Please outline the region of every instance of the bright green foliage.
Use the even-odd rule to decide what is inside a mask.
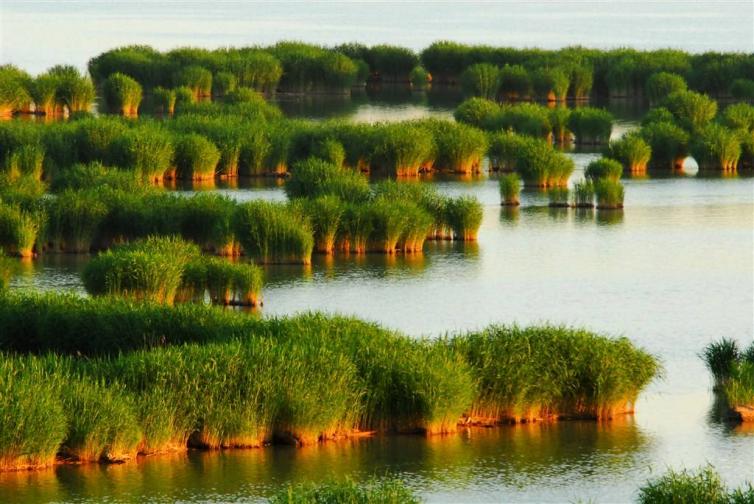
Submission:
[[[616,140],[611,140],[606,151],[606,156],[620,162],[623,166],[625,172],[633,174],[639,174],[645,172],[652,155],[651,147],[642,138],[640,133],[631,132]]]
[[[490,160],[490,165],[493,170],[508,171],[512,171],[516,169],[516,162],[520,155],[520,152],[526,144],[531,143],[539,142],[540,140],[519,135],[510,131],[493,133],[490,138],[488,153],[487,153]]]
[[[374,151],[371,161],[374,166],[392,176],[405,177],[417,176],[422,165],[432,160],[433,140],[431,132],[419,124],[405,123],[379,124],[374,134]]]
[[[598,209],[618,209],[623,208],[624,194],[624,190],[623,186],[618,180],[604,179],[598,179],[594,181],[594,191],[596,198]]]
[[[576,100],[583,100],[588,98],[592,89],[594,76],[592,68],[585,65],[575,65],[570,68],[570,83],[568,96]]]
[[[309,216],[314,234],[315,244],[315,248],[318,252],[330,254],[334,252],[335,247],[335,243],[340,227],[341,220],[345,211],[345,205],[341,199],[336,195],[323,195],[318,197],[305,201],[306,208],[305,213]]]
[[[113,73],[103,82],[103,96],[107,107],[111,112],[118,113],[124,116],[136,116],[142,99],[142,90],[141,86],[137,81],[126,75],[119,73]]]
[[[373,480],[360,484],[351,480],[327,482],[319,485],[305,484],[289,487],[280,491],[271,498],[271,504],[418,504],[422,501],[406,486],[398,479],[387,479],[385,480]]]
[[[520,205],[521,179],[516,173],[509,173],[511,174],[502,175],[499,179],[499,188],[502,205]]]
[[[670,122],[655,122],[641,127],[639,134],[651,148],[651,154],[650,165],[656,169],[671,170],[682,168],[683,160],[688,156],[689,148],[689,134],[678,126]]]
[[[608,418],[631,409],[638,395],[658,373],[659,365],[656,358],[633,345],[625,338],[613,339],[583,330],[549,326],[523,328],[515,326],[492,326],[482,331],[456,336],[447,340],[447,344],[463,356],[472,368],[477,386],[477,395],[468,415],[471,419],[482,418],[486,421],[500,422],[520,418],[575,417]]]
[[[741,153],[741,137],[738,132],[730,130],[716,123],[712,123],[701,129],[692,138],[690,145],[690,152],[699,166],[699,170],[711,170],[736,171]]]
[[[471,97],[478,97],[490,100],[496,99],[500,83],[500,69],[494,65],[483,63],[468,66],[461,76],[461,80],[464,94]]]
[[[212,303],[222,305],[257,306],[260,302],[263,283],[263,272],[261,268],[252,264],[237,262],[232,262],[225,259],[201,256],[189,261],[182,272],[182,281],[176,297],[178,301],[203,300],[206,291]]]
[[[115,139],[110,146],[110,152],[107,157],[110,162],[118,167],[136,172],[137,176],[145,180],[161,180],[166,173],[171,169],[175,153],[172,134],[162,127],[152,124],[145,124],[127,130]]]
[[[717,113],[717,102],[705,95],[691,91],[675,91],[667,96],[663,102],[664,107],[670,111],[682,127],[691,132],[697,132],[713,120]]]
[[[42,223],[42,217],[38,214],[23,209],[16,205],[3,203],[0,202],[0,248],[8,255],[14,255],[22,257],[32,257],[34,248]]]
[[[240,247],[235,237],[232,224],[236,203],[229,197],[212,193],[199,193],[189,198],[185,198],[177,211],[180,213],[180,232],[182,237],[197,244],[202,250],[220,255],[239,255]]]
[[[723,113],[723,120],[726,126],[732,129],[750,132],[754,131],[754,106],[747,103],[737,103],[727,106]]]
[[[46,243],[55,251],[64,251],[70,253],[88,253],[92,248],[101,226],[105,219],[108,212],[108,207],[96,191],[103,190],[101,186],[84,191],[66,190],[45,202],[45,209],[47,217],[44,234]]]
[[[494,121],[500,113],[500,106],[492,100],[481,98],[471,98],[461,103],[455,110],[454,115],[456,121],[468,124],[483,129],[493,129],[495,125]]]
[[[468,173],[479,171],[482,158],[487,150],[488,140],[485,133],[473,127],[450,121],[432,120],[422,122],[432,133],[435,151],[433,168],[441,170],[446,170],[458,173]]]
[[[313,234],[310,223],[302,216],[296,212],[292,212],[290,207],[283,204],[261,201],[252,201],[238,205],[233,222],[235,234],[241,244],[246,255],[261,263],[291,263],[310,264],[314,243]]]
[[[679,75],[667,72],[660,72],[651,75],[647,80],[645,87],[647,96],[649,100],[650,104],[657,104],[663,101],[669,95],[674,92],[687,90],[687,84],[683,77]]]
[[[536,187],[561,186],[566,184],[575,167],[572,160],[563,154],[553,149],[551,145],[541,140],[533,139],[522,144],[515,162],[515,170],[521,176],[525,186]]]
[[[500,109],[500,113],[492,120],[493,130],[511,130],[518,134],[540,138],[551,139],[553,127],[550,121],[551,114],[549,109],[544,106],[533,103],[522,103],[513,105],[503,105]]]
[[[212,94],[216,96],[224,96],[233,91],[238,87],[238,80],[234,74],[226,71],[222,71],[215,74],[212,80]]]
[[[477,198],[472,196],[462,196],[448,201],[445,206],[445,210],[446,220],[453,233],[454,240],[473,241],[477,239],[477,235],[483,219],[483,207]]]
[[[671,470],[659,478],[650,481],[639,489],[639,503],[644,504],[741,504],[751,502],[754,498],[754,488],[750,485],[740,489],[728,490],[718,474],[710,465],[695,472],[684,470],[678,472]]]
[[[573,205],[577,208],[594,208],[594,195],[595,197],[594,185],[592,181],[587,180],[574,184],[572,193],[573,195]]]
[[[575,136],[575,140],[577,144],[604,144],[609,141],[612,129],[613,117],[607,110],[588,107],[580,107],[573,110],[570,116],[568,126]]]
[[[369,195],[369,184],[366,176],[348,169],[342,168],[322,160],[310,158],[294,165],[290,179],[286,180],[285,191],[289,198],[297,198],[304,197],[313,198],[324,195],[333,195],[344,201],[365,201]]]
[[[535,71],[532,75],[532,84],[534,93],[537,99],[549,101],[565,101],[570,83],[570,76],[564,69],[558,68],[542,68]]]
[[[196,134],[187,134],[178,139],[175,148],[175,155],[176,177],[180,179],[193,180],[205,180],[214,178],[216,169],[220,158],[220,152],[214,144],[203,136]]]
[[[612,159],[606,158],[600,158],[589,163],[585,170],[585,177],[593,181],[606,179],[615,181],[619,180],[623,172],[623,167],[621,163]]]
[[[192,65],[181,69],[174,73],[172,77],[172,83],[174,87],[180,87],[184,86],[189,88],[197,98],[210,95],[212,88],[212,74],[209,70],[198,65]]]

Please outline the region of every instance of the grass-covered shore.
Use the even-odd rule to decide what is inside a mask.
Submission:
[[[257,447],[273,443],[304,444],[373,432],[452,433],[461,425],[576,418],[608,419],[631,410],[632,401],[660,370],[656,359],[624,339],[615,339],[583,330],[548,326],[524,328],[493,326],[480,333],[457,334],[433,340],[412,338],[357,319],[314,314],[265,320],[201,305],[167,306],[107,298],[86,299],[63,295],[11,292],[0,295],[1,358],[0,455],[4,469],[45,466],[62,460],[117,461],[149,453],[186,448]]]

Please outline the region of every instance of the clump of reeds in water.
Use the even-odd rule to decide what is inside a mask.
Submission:
[[[8,204],[0,202],[0,247],[6,254],[28,259],[33,256],[38,235],[42,226],[43,216],[38,212],[24,209],[16,204]]]
[[[605,155],[620,162],[623,166],[624,173],[635,175],[641,175],[646,174],[648,164],[652,156],[652,151],[650,146],[642,139],[640,135],[632,132],[625,135],[619,139],[610,142]]]
[[[689,471],[685,469],[681,471],[670,470],[661,476],[649,481],[639,489],[638,502],[642,504],[675,503],[747,503],[754,500],[754,487],[749,483],[739,488],[731,489],[727,487],[713,467],[709,466],[695,471]]]
[[[378,125],[373,133],[374,149],[371,161],[372,165],[390,175],[398,177],[417,177],[422,167],[432,161],[433,141],[431,132],[417,123],[395,123]]]
[[[175,151],[173,136],[163,128],[153,124],[141,124],[137,127],[130,128],[114,139],[109,148],[107,158],[109,162],[123,169],[133,171],[144,180],[152,182],[160,182],[172,168]],[[182,143],[181,162],[184,162],[186,148]]]
[[[492,171],[513,172],[516,168],[516,162],[520,154],[519,153],[527,142],[537,141],[509,131],[491,134],[489,146],[487,153],[490,161],[490,168]]]
[[[478,97],[490,100],[496,99],[500,85],[500,69],[494,65],[487,63],[478,63],[467,67],[461,75],[462,88],[465,95],[472,97]]]
[[[724,385],[731,377],[735,365],[741,357],[741,353],[735,340],[726,338],[722,338],[707,345],[702,352],[701,357],[704,361],[706,366],[714,378],[716,388],[718,388]]]
[[[217,166],[220,159],[220,152],[214,144],[203,136],[196,134],[188,134],[181,137],[178,141],[175,147],[175,154],[176,176],[179,179],[199,181],[206,180],[213,180],[215,176]]]
[[[669,120],[663,120],[643,125],[638,133],[651,149],[650,167],[658,170],[677,171],[682,171],[684,160],[688,155],[690,138],[687,132]]]
[[[569,196],[569,189],[566,187],[554,187],[547,190],[548,199],[549,201],[548,206],[552,208],[568,208],[571,206]]]
[[[445,213],[448,225],[452,231],[454,239],[462,241],[476,241],[483,217],[483,208],[478,199],[472,196],[462,196],[447,201],[445,204]]]
[[[436,170],[467,174],[480,171],[481,161],[487,149],[488,143],[487,137],[484,132],[470,126],[449,121],[433,120],[426,120],[421,123],[431,131],[434,142],[434,154],[431,167]]]
[[[639,394],[659,372],[660,368],[656,358],[633,345],[625,338],[613,339],[583,330],[548,326],[527,328],[499,326],[492,326],[484,331],[455,336],[446,342],[471,365],[477,386],[477,395],[466,416],[469,423],[493,423],[560,418],[590,418],[605,419],[633,411],[635,401]]]
[[[692,91],[685,90],[681,90],[670,93],[663,101],[662,104],[673,116],[678,123],[685,129],[690,132],[697,132],[710,123],[716,116],[718,107],[717,102],[706,95]]]
[[[504,206],[516,206],[520,205],[521,179],[516,173],[511,173],[500,176],[499,181],[499,188],[501,199],[501,204]]]
[[[459,105],[454,112],[454,117],[456,121],[487,130],[495,128],[495,121],[500,114],[501,109],[500,105],[491,99],[479,98],[470,98]]]
[[[591,180],[584,180],[586,181],[579,182],[575,184],[572,192],[573,196],[573,207],[588,209],[594,208],[594,198],[595,194],[594,185]]]
[[[521,176],[525,187],[544,187],[565,186],[574,169],[574,164],[572,160],[563,154],[553,149],[551,145],[541,140],[532,139],[523,143],[516,159],[516,172]]]
[[[110,210],[101,195],[102,185],[98,191],[94,189],[82,190],[66,190],[45,201],[46,220],[45,233],[45,244],[53,251],[72,253],[88,253],[93,247],[101,226]]]
[[[409,75],[409,79],[413,90],[422,91],[428,88],[431,83],[431,76],[421,65],[414,67]]]
[[[236,237],[241,244],[245,254],[260,263],[287,263],[310,264],[314,241],[310,222],[298,212],[292,211],[291,207],[284,204],[261,201],[253,201],[238,205],[233,220],[233,226]]]
[[[183,68],[174,73],[172,77],[172,82],[175,87],[186,87],[191,90],[196,99],[211,95],[213,77],[211,72],[202,66],[196,65],[191,65]]]
[[[237,204],[230,197],[209,193],[200,193],[182,201],[180,207],[175,210],[180,220],[180,233],[183,238],[195,243],[204,251],[223,256],[237,256],[241,254],[241,246],[235,235],[233,225],[233,218]]]
[[[568,128],[574,133],[575,139],[575,143],[579,145],[596,145],[605,144],[609,141],[612,128],[613,118],[612,114],[605,110],[588,107],[581,107],[573,110],[569,118]]]
[[[346,169],[316,158],[309,158],[294,165],[290,179],[287,180],[284,188],[289,198],[314,198],[328,195],[337,197],[345,201],[363,201],[369,198],[369,184],[367,178],[360,173]]]
[[[711,124],[699,130],[692,138],[690,145],[690,152],[696,161],[701,171],[711,171],[736,172],[742,151],[741,146],[741,137],[739,133],[718,124]]]
[[[304,201],[302,204],[305,208],[305,212],[309,217],[314,234],[315,250],[320,253],[331,254],[335,251],[336,240],[341,227],[341,223],[346,207],[345,203],[339,197],[332,195],[325,195]]]
[[[263,273],[260,267],[248,263],[234,262],[218,258],[200,256],[188,262],[185,267],[181,276],[182,280],[175,300],[203,302],[205,293],[209,296],[211,303],[220,305],[249,306],[253,307],[261,305],[261,292],[263,284]]]
[[[130,77],[121,73],[113,73],[103,82],[103,96],[107,107],[111,112],[118,113],[127,117],[134,117],[138,115],[138,109],[142,99],[142,90],[141,86],[137,81]]]
[[[723,338],[707,345],[700,356],[704,361],[714,380],[714,390],[721,393],[730,412],[730,416],[739,420],[748,421],[754,421],[754,343],[744,350],[741,350],[735,340]]]
[[[271,504],[283,504],[325,502],[350,502],[368,504],[418,504],[422,502],[413,491],[400,480],[395,478],[387,478],[381,480],[373,479],[363,483],[358,483],[348,479],[344,481],[332,481],[319,484],[301,484],[282,489],[270,499]]]
[[[174,90],[158,86],[152,90],[152,96],[154,109],[158,114],[171,115],[175,112],[176,98],[176,94]]]
[[[618,181],[623,173],[623,166],[616,160],[608,158],[600,158],[589,163],[586,168],[584,174],[586,178],[593,181],[602,180]]]
[[[188,262],[200,255],[198,247],[176,238],[166,238],[150,237],[144,241],[120,246],[99,254],[88,263],[82,275],[83,282],[88,292],[93,295],[121,296],[138,300],[145,300],[172,305],[181,282],[182,274]]]
[[[624,200],[624,190],[623,186],[619,181],[607,179],[599,179],[593,182],[597,209],[622,209]]]

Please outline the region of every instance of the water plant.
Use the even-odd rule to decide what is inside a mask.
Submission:
[[[17,68],[10,65],[3,65],[0,69],[0,116],[7,117],[12,116],[14,112],[18,111],[31,102],[31,97],[24,83],[25,79],[23,73]]]
[[[475,241],[483,218],[483,207],[477,198],[472,196],[460,196],[446,202],[445,207],[446,220],[453,233],[453,238],[457,240],[466,241]]]
[[[660,504],[687,503],[700,504],[704,503],[715,504],[733,504],[750,502],[754,497],[754,488],[749,484],[741,488],[733,489],[727,488],[720,476],[710,465],[695,471],[689,471],[685,469],[680,471],[671,470],[659,477],[649,481],[639,489],[638,502],[642,504]]]
[[[304,202],[306,215],[308,214],[314,234],[315,250],[320,253],[331,254],[334,252],[336,239],[340,229],[340,225],[345,209],[345,205],[339,197],[334,195],[323,195]]]
[[[392,176],[401,177],[413,177],[418,176],[421,167],[432,157],[433,145],[433,138],[431,132],[418,124],[398,123],[382,124],[376,127],[374,151],[371,160],[373,166]]]
[[[747,103],[737,103],[727,106],[723,113],[723,121],[725,125],[732,129],[748,132],[754,131],[754,106]]]
[[[595,193],[593,181],[587,180],[574,184],[573,190],[573,206],[577,208],[594,208],[594,199]]]
[[[551,145],[544,141],[533,139],[522,144],[518,154],[515,167],[517,173],[521,176],[525,187],[543,187],[565,185],[574,169],[573,161],[563,154],[554,150]]]
[[[568,94],[569,97],[577,101],[583,101],[588,99],[593,86],[594,76],[593,69],[585,65],[572,65],[570,68],[569,78],[570,84]]]
[[[669,94],[663,102],[663,106],[668,109],[682,127],[691,132],[697,132],[713,120],[717,113],[717,102],[705,95],[691,91],[676,91]]]
[[[367,252],[368,241],[373,229],[373,221],[371,217],[370,209],[369,205],[353,203],[347,203],[344,208],[339,224],[339,229],[336,241],[336,248],[341,251],[362,254]]]
[[[200,193],[188,198],[182,199],[180,207],[175,209],[174,213],[178,213],[180,217],[180,233],[183,238],[197,244],[204,251],[223,256],[236,256],[241,254],[240,245],[235,236],[233,228],[233,216],[235,212],[236,204],[231,198],[219,194],[209,193]]]
[[[491,134],[487,153],[490,161],[490,169],[494,171],[510,172],[515,170],[516,166],[516,161],[520,155],[520,152],[528,142],[535,142],[539,140],[524,137],[511,131],[505,131]]]
[[[510,130],[523,135],[542,138],[551,143],[553,129],[550,119],[551,115],[550,110],[540,104],[528,103],[521,103],[513,105],[504,105],[500,108],[500,112],[491,120],[492,129],[497,130]]]
[[[454,113],[454,117],[456,121],[468,124],[483,129],[494,129],[494,121],[500,113],[500,106],[494,101],[483,98],[470,98],[461,103],[456,109]]]
[[[508,173],[510,174],[501,175],[499,179],[499,188],[501,199],[501,204],[505,206],[518,206],[520,203],[521,181],[520,177],[515,173]]]
[[[218,97],[222,97],[235,90],[238,86],[238,79],[233,73],[226,71],[220,71],[215,74],[212,79],[212,94]]]
[[[109,148],[107,159],[113,164],[119,167],[136,172],[137,176],[147,181],[158,182],[164,178],[165,174],[170,172],[175,154],[173,135],[163,128],[155,124],[141,124],[137,127],[130,128],[114,139]],[[180,160],[185,163],[186,145],[181,145],[182,150]]]
[[[572,133],[569,129],[569,121],[571,113],[571,110],[563,106],[558,106],[549,110],[548,117],[548,121],[551,125],[554,141],[561,145],[565,145],[571,142],[572,137]]]
[[[348,479],[344,481],[332,481],[317,485],[311,484],[301,484],[288,487],[278,491],[270,500],[271,504],[291,504],[347,502],[363,504],[418,504],[422,501],[402,482],[398,479],[392,478],[388,478],[380,480],[373,479],[363,483],[358,483]]]
[[[152,92],[153,103],[156,111],[162,114],[172,115],[175,111],[176,99],[176,91],[159,86],[153,89]]]
[[[574,133],[576,143],[582,145],[589,145],[604,144],[609,141],[612,129],[613,117],[607,110],[588,107],[580,107],[573,110],[570,116],[568,124],[569,129]]]
[[[737,99],[746,99],[750,100],[754,99],[754,80],[750,79],[735,79],[730,85],[729,91],[731,96]]]
[[[12,255],[24,258],[32,257],[38,234],[42,225],[42,216],[35,212],[25,210],[17,205],[4,203],[0,202],[0,246],[7,255]]]
[[[261,292],[263,284],[263,272],[261,268],[252,264],[237,262],[231,262],[225,259],[211,257],[199,256],[188,262],[183,270],[181,283],[175,300],[186,301],[196,300],[203,301],[206,290],[211,302],[218,305],[255,306],[261,305]]]
[[[651,150],[650,167],[657,169],[674,171],[683,169],[683,163],[689,152],[689,134],[680,127],[671,122],[663,121],[646,124],[640,129],[639,134],[645,142],[649,145]]]
[[[369,198],[369,184],[367,178],[360,173],[340,167],[317,158],[309,158],[294,165],[291,176],[286,182],[284,189],[288,198],[299,198],[303,197],[312,198],[325,195],[333,195],[344,201],[363,201]]]
[[[211,94],[213,78],[211,71],[199,65],[191,65],[180,69],[174,73],[171,80],[174,87],[185,87],[189,88],[197,99],[207,96]]]
[[[556,68],[540,68],[533,72],[532,77],[532,86],[534,93],[537,98],[548,102],[565,101],[570,83],[570,75],[563,69],[555,67]]]
[[[696,161],[701,171],[716,170],[726,172],[732,172],[736,171],[741,153],[741,136],[735,131],[730,130],[721,125],[713,123],[702,128],[692,139],[690,143],[690,152]]]
[[[461,81],[464,94],[471,97],[478,97],[490,100],[495,100],[497,96],[500,83],[500,69],[492,64],[481,63],[468,66],[461,75]]]
[[[172,305],[181,282],[182,274],[187,263],[199,255],[198,247],[176,238],[148,237],[146,240],[116,247],[100,254],[88,263],[82,275],[82,279],[88,292],[93,295],[121,296],[137,300],[147,300]]]
[[[567,187],[552,187],[547,190],[548,202],[549,200],[548,206],[552,208],[567,208],[571,207],[569,195],[569,191]]]
[[[634,132],[629,132],[620,138],[615,140],[611,140],[605,152],[606,156],[620,162],[623,166],[623,172],[634,175],[646,174],[647,167],[652,155],[651,147],[645,142],[640,133]]]
[[[181,136],[175,144],[175,157],[176,177],[180,179],[191,180],[210,180],[214,179],[218,163],[220,159],[220,152],[212,142],[198,134],[192,133]]]
[[[127,117],[134,117],[138,115],[138,109],[142,99],[142,90],[141,86],[137,81],[126,75],[119,73],[113,73],[103,82],[103,95],[106,107],[112,112],[120,114]]]
[[[423,122],[431,132],[434,142],[434,153],[433,168],[439,170],[445,170],[457,173],[466,173],[479,172],[482,158],[487,150],[488,142],[487,135],[482,131],[470,126],[449,121],[429,120]]]
[[[682,76],[668,72],[659,72],[651,75],[647,80],[645,87],[647,97],[651,107],[661,103],[672,93],[679,91],[687,91],[687,84],[685,80]]]
[[[741,352],[736,341],[728,338],[720,338],[722,339],[709,343],[703,350],[701,357],[704,361],[706,366],[714,378],[716,388],[722,387],[732,376],[735,364],[741,357]]]
[[[531,78],[528,71],[521,65],[512,65],[506,64],[499,70],[499,91],[506,99],[511,100],[526,99],[531,95],[532,89]]]
[[[101,197],[96,191],[101,190],[102,185],[85,191],[75,190],[66,190],[60,193],[56,197],[45,200],[46,224],[44,230],[44,244],[53,251],[72,253],[88,253],[92,248],[109,209]]]
[[[431,76],[424,67],[419,65],[414,67],[411,71],[409,75],[409,80],[413,89],[418,90],[425,90],[431,83]]]
[[[589,163],[586,168],[584,174],[586,178],[595,181],[605,179],[615,181],[619,180],[623,172],[623,166],[618,161],[603,157]]]
[[[409,74],[418,63],[418,59],[415,53],[410,49],[403,47],[382,44],[370,47],[366,57],[372,71],[377,74],[382,82],[409,82]]]
[[[597,209],[619,209],[623,208],[624,194],[624,189],[622,184],[617,180],[612,180],[608,178],[594,180],[594,191],[596,198],[596,205]]]
[[[244,253],[258,263],[286,263],[307,264],[311,263],[311,256],[314,245],[313,233],[309,222],[297,212],[292,212],[289,206],[283,204],[263,201],[252,201],[238,205],[233,220],[233,225],[236,236],[243,248]]]
[[[35,114],[50,116],[58,114],[62,114],[63,110],[59,106],[58,96],[60,80],[57,76],[49,74],[40,74],[29,84],[29,93],[35,105]]]

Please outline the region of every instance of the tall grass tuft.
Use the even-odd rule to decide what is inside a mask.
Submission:
[[[573,192],[573,206],[577,208],[594,208],[594,201],[595,191],[593,181],[588,180],[574,184]]]
[[[137,81],[126,75],[119,73],[113,73],[103,82],[103,96],[107,107],[111,112],[120,114],[127,117],[134,117],[138,115],[138,109],[142,99],[142,90],[141,86]]]
[[[735,340],[724,338],[706,345],[700,357],[704,360],[706,366],[714,378],[716,388],[718,388],[724,385],[732,376],[735,364],[741,357],[741,353]]]
[[[606,178],[594,180],[594,192],[596,197],[597,209],[619,209],[623,208],[624,194],[624,190],[623,186],[619,181]]]
[[[204,251],[223,256],[240,256],[240,245],[234,234],[233,225],[233,217],[237,204],[229,197],[211,193],[199,193],[190,198],[186,198],[176,210],[180,215],[180,232],[182,237],[197,244]]]
[[[671,122],[661,121],[642,126],[639,133],[643,140],[649,145],[651,150],[650,167],[658,170],[677,171],[683,170],[684,159],[689,155],[689,134],[681,128]]]
[[[157,86],[152,91],[153,103],[156,112],[167,115],[171,115],[175,112],[176,100],[176,94],[175,90]]]
[[[473,127],[449,121],[429,120],[423,123],[432,133],[435,151],[433,165],[434,169],[467,174],[480,171],[482,157],[487,150],[488,140],[485,133]]]
[[[570,83],[570,77],[564,69],[557,68],[542,68],[535,71],[532,76],[532,82],[534,93],[537,98],[548,102],[565,101]]]
[[[660,477],[649,481],[639,489],[638,502],[642,504],[672,504],[677,503],[700,504],[728,504],[747,503],[754,499],[754,488],[750,483],[747,487],[730,490],[726,487],[720,476],[712,467],[708,466],[692,472],[685,470],[678,472],[671,470]]]
[[[331,195],[339,198],[344,201],[366,201],[369,196],[369,184],[367,179],[363,174],[346,169],[316,158],[309,158],[294,165],[291,176],[286,182],[284,189],[288,198],[315,198],[319,196]]]
[[[696,161],[700,170],[707,171],[713,170],[727,172],[736,172],[742,151],[741,146],[741,135],[737,132],[715,123],[702,127],[692,138],[690,145],[690,152]]]
[[[672,93],[679,91],[687,91],[687,84],[685,80],[682,76],[668,72],[659,72],[651,75],[647,80],[645,87],[647,97],[651,106],[655,106],[661,103]]]
[[[334,253],[336,240],[340,230],[341,220],[345,211],[345,205],[339,197],[332,195],[325,195],[304,201],[306,215],[309,216],[314,234],[315,246],[315,250],[321,253],[330,254]]]
[[[489,130],[495,128],[495,121],[499,115],[501,110],[500,106],[495,102],[491,100],[482,98],[470,98],[461,103],[454,112],[454,118],[459,122],[483,129]]]
[[[511,172],[516,169],[516,162],[520,155],[520,151],[524,149],[524,145],[528,143],[538,141],[517,134],[510,131],[491,134],[488,151],[487,153],[490,161],[490,168],[494,171]]]
[[[147,181],[156,182],[162,181],[166,173],[170,173],[175,153],[172,134],[157,125],[145,124],[127,130],[112,142],[108,159],[116,166],[136,172],[137,176]]]
[[[604,180],[618,181],[620,179],[623,172],[623,166],[616,160],[602,157],[589,163],[586,168],[584,174],[586,178],[593,181]]]
[[[418,176],[421,167],[432,160],[433,140],[431,132],[418,124],[406,123],[396,123],[392,124],[380,124],[374,134],[375,143],[372,164],[379,169],[392,176],[401,177],[413,177]]]
[[[214,305],[257,306],[261,304],[261,292],[263,284],[263,273],[260,267],[246,263],[235,263],[224,259],[202,256],[189,261],[186,265],[182,274],[182,282],[175,301],[204,301],[205,291]]]
[[[409,75],[409,80],[411,84],[412,88],[418,91],[425,90],[431,83],[431,75],[427,72],[425,68],[420,65],[414,67],[411,71]]]
[[[233,227],[237,238],[241,244],[245,254],[260,263],[286,263],[307,264],[311,263],[311,256],[314,245],[313,233],[309,222],[297,212],[291,210],[289,206],[283,204],[261,201],[252,201],[238,205],[233,221]]]
[[[197,99],[206,96],[210,96],[212,88],[213,77],[210,71],[198,65],[191,65],[181,69],[174,73],[171,80],[174,87],[179,87],[184,86],[190,89]]]
[[[476,197],[470,196],[460,196],[446,202],[445,209],[446,219],[449,226],[452,231],[454,239],[464,241],[476,241],[483,217],[483,209],[482,205]]]
[[[216,169],[221,156],[220,152],[214,144],[203,136],[196,134],[186,134],[179,138],[175,147],[175,155],[176,177],[180,179],[197,181],[214,179],[216,173]]]
[[[538,187],[565,186],[574,169],[573,161],[563,154],[553,149],[551,145],[541,140],[532,139],[521,144],[515,164],[516,171],[521,177],[526,187]]]
[[[652,155],[651,147],[642,139],[641,134],[631,132],[616,140],[611,140],[606,151],[607,157],[617,160],[623,165],[623,171],[628,174],[637,175],[641,175],[646,173],[647,167]]]
[[[573,110],[570,116],[568,126],[570,130],[574,133],[576,143],[582,145],[592,145],[605,144],[609,141],[611,133],[613,121],[613,117],[611,113],[606,110],[588,107],[581,107]]]
[[[498,91],[500,84],[500,69],[492,64],[484,63],[480,63],[468,66],[461,75],[461,81],[464,94],[470,97],[479,97],[484,99],[493,100],[497,98]]]
[[[45,244],[55,251],[71,253],[88,253],[93,248],[101,226],[105,220],[109,209],[107,205],[95,188],[83,191],[67,190],[45,201],[45,209],[47,217],[44,233],[45,239]]]
[[[530,97],[532,92],[532,85],[531,78],[527,69],[520,65],[512,65],[506,64],[499,70],[499,92],[507,99],[513,101],[520,99],[526,99]]]
[[[32,257],[39,232],[43,224],[43,216],[38,212],[27,211],[17,205],[7,204],[0,202],[0,247],[6,254],[26,258]]]
[[[504,206],[518,206],[520,203],[521,181],[520,177],[514,173],[503,175],[499,178],[499,188],[501,199],[501,204]]]
[[[342,482],[332,481],[317,485],[309,484],[301,484],[294,486],[290,486],[277,492],[270,500],[271,504],[349,503],[368,504],[418,504],[422,501],[403,483],[397,479],[389,478],[382,480],[371,480],[365,483],[357,483],[348,479]]]

